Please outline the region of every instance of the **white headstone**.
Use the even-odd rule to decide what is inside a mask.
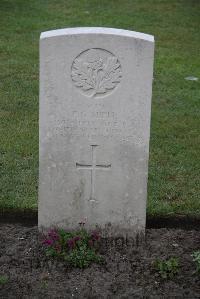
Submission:
[[[133,236],[144,231],[145,227],[150,126],[151,102],[154,44],[153,36],[131,31],[107,28],[69,28],[41,33],[40,46],[40,142],[39,207],[39,229],[56,226],[70,229],[77,228],[79,222],[85,220],[87,229],[94,229],[97,225],[105,234]]]

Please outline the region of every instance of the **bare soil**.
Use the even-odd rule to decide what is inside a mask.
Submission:
[[[10,224],[0,223],[0,275],[7,275],[8,281],[4,284],[0,284],[0,298],[115,298],[200,298],[200,276],[195,271],[195,264],[192,260],[191,255],[193,251],[200,249],[200,230],[187,230],[163,228],[157,229],[147,229],[146,234],[146,241],[142,246],[134,247],[127,247],[119,242],[115,243],[115,247],[109,240],[104,240],[100,250],[106,262],[102,265],[93,264],[88,268],[83,270],[70,268],[61,262],[49,259],[46,257],[38,235],[37,226],[29,227],[15,223]],[[165,259],[172,257],[178,257],[180,262],[180,269],[178,275],[171,279],[162,279],[155,270],[153,264],[156,259]]]

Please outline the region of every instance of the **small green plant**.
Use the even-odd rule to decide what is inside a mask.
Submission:
[[[196,264],[196,272],[200,274],[200,250],[193,252],[192,256],[193,258],[193,260]]]
[[[68,232],[62,229],[53,229],[48,232],[43,241],[46,251],[46,255],[52,257],[61,259],[67,263],[75,267],[82,268],[88,267],[92,262],[101,263],[103,258],[97,253],[100,239],[100,235],[96,232],[89,233],[83,228],[83,224],[82,222],[80,230],[73,232]]]
[[[178,258],[174,257],[172,257],[167,260],[156,260],[155,263],[155,269],[159,272],[160,276],[164,279],[173,278],[179,271],[179,263]]]
[[[8,277],[5,275],[0,275],[0,285],[3,285],[7,283],[8,281]]]
[[[48,288],[48,281],[44,280],[41,282],[41,288],[45,289]]]

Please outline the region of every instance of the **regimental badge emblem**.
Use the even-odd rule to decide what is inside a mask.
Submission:
[[[121,65],[118,58],[108,51],[103,49],[97,48],[93,48],[85,51],[78,55],[74,60],[72,64],[71,73],[71,77],[73,82],[78,91],[88,97],[95,97],[93,98],[102,97],[108,95],[114,91],[120,82],[122,77],[122,70]]]

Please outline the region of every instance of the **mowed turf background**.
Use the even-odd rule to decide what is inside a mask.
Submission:
[[[199,180],[200,158],[200,142],[199,138],[200,126],[200,6],[200,0],[33,0],[0,0],[0,210],[15,209],[37,209],[38,173],[38,118],[39,58],[39,32],[67,27],[88,26],[100,26],[122,28],[151,34],[155,35],[155,54],[150,151],[148,192],[148,215],[175,214],[200,214],[200,184]],[[199,77],[199,81],[187,81],[183,78],[191,75]]]

